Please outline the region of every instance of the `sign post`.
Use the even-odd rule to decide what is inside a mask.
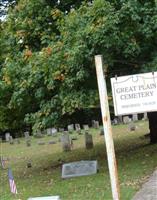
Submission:
[[[97,77],[99,92],[101,108],[103,125],[104,131],[104,135],[106,146],[108,162],[110,178],[112,191],[113,200],[120,200],[120,195],[119,188],[118,177],[116,161],[112,133],[110,117],[107,92],[106,81],[103,72],[103,65],[102,56],[100,55],[96,55],[95,57],[95,61]]]

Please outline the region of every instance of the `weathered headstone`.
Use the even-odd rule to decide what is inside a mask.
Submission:
[[[59,128],[59,132],[64,132],[64,128]]]
[[[138,121],[138,114],[133,114],[132,119],[133,123],[134,122]]]
[[[89,129],[89,128],[88,124],[84,124],[86,125],[83,125],[83,129],[86,131],[90,130]]]
[[[20,144],[20,141],[17,137],[16,142],[18,144]]]
[[[51,196],[47,197],[38,197],[30,198],[27,200],[61,200],[59,196]]]
[[[45,142],[41,141],[38,141],[38,145],[45,145]]]
[[[76,132],[80,134],[81,133],[81,129],[80,124],[75,124],[75,128]]]
[[[67,128],[70,134],[71,133],[74,131],[74,126],[75,125],[71,124],[70,125],[69,124]]]
[[[47,131],[47,135],[50,136],[52,135],[51,128],[48,128]]]
[[[76,123],[78,124],[75,124],[75,127],[76,131],[81,129],[80,124]]]
[[[148,118],[147,113],[144,113],[143,120],[148,120]]]
[[[118,119],[116,118],[114,118],[112,122],[112,125],[118,125]]]
[[[34,137],[37,138],[42,138],[43,136],[42,132],[43,131],[39,130],[38,131],[34,133]]]
[[[83,176],[90,175],[97,173],[98,169],[98,166],[97,161],[78,161],[80,162],[75,162],[64,164],[62,166],[62,178],[67,178]]]
[[[134,123],[135,122],[130,122],[128,125],[129,132],[130,131],[135,131],[136,127]]]
[[[10,138],[10,133],[5,133],[5,138],[6,142],[9,142]]]
[[[71,140],[67,131],[65,131],[61,137],[61,139],[63,151],[70,151],[71,149]]]
[[[95,121],[95,123],[94,128],[98,129],[99,127],[99,121]]]
[[[57,129],[55,128],[51,128],[52,136],[57,136]]]
[[[11,135],[9,138],[9,143],[13,145],[14,143],[13,137]]]
[[[85,143],[86,149],[90,149],[93,148],[93,140],[92,135],[87,132],[85,134]]]
[[[28,139],[29,137],[30,136],[28,131],[27,131],[25,132],[24,133],[25,139]]]
[[[28,139],[26,141],[26,146],[29,147],[31,146],[31,141],[32,140]]]
[[[123,122],[124,124],[128,124],[131,120],[128,116],[124,116],[123,118]]]
[[[118,123],[123,123],[123,117],[122,116],[118,116]]]
[[[56,141],[49,141],[48,144],[56,144]]]
[[[95,128],[95,120],[92,120],[92,128]]]

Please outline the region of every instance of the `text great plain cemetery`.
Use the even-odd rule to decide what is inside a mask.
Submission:
[[[157,110],[157,72],[153,72],[155,73],[147,73],[134,75],[118,77],[119,78],[111,78],[112,89],[113,99],[114,103],[115,115],[123,115],[128,114],[139,113],[155,111]]]
[[[121,100],[133,99],[138,98],[142,98],[146,97],[153,96],[154,92],[153,90],[157,88],[157,86],[154,82],[154,84],[147,84],[146,86],[144,85],[132,86],[128,87],[118,88],[116,89],[116,93],[121,94],[120,96]]]

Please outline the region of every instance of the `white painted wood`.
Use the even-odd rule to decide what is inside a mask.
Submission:
[[[100,55],[96,55],[95,57],[95,61],[97,77],[99,92],[101,108],[103,125],[105,135],[104,133],[104,136],[106,145],[108,162],[110,178],[112,191],[113,200],[119,200],[120,198],[119,185],[118,181],[118,177],[116,161],[112,133],[110,117],[107,92],[106,81],[103,72],[103,65],[102,56]]]

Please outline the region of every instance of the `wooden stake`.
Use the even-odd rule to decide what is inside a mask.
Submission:
[[[102,118],[103,124],[104,133],[104,137],[106,145],[107,155],[109,170],[111,184],[113,200],[120,200],[120,195],[119,188],[118,177],[116,161],[114,147],[113,139],[112,134],[112,130],[111,125],[109,108],[108,101],[107,91],[106,82],[103,72],[103,65],[102,56],[100,55],[96,55],[95,58],[96,71],[97,75],[97,80],[98,84],[100,101],[101,107]]]

